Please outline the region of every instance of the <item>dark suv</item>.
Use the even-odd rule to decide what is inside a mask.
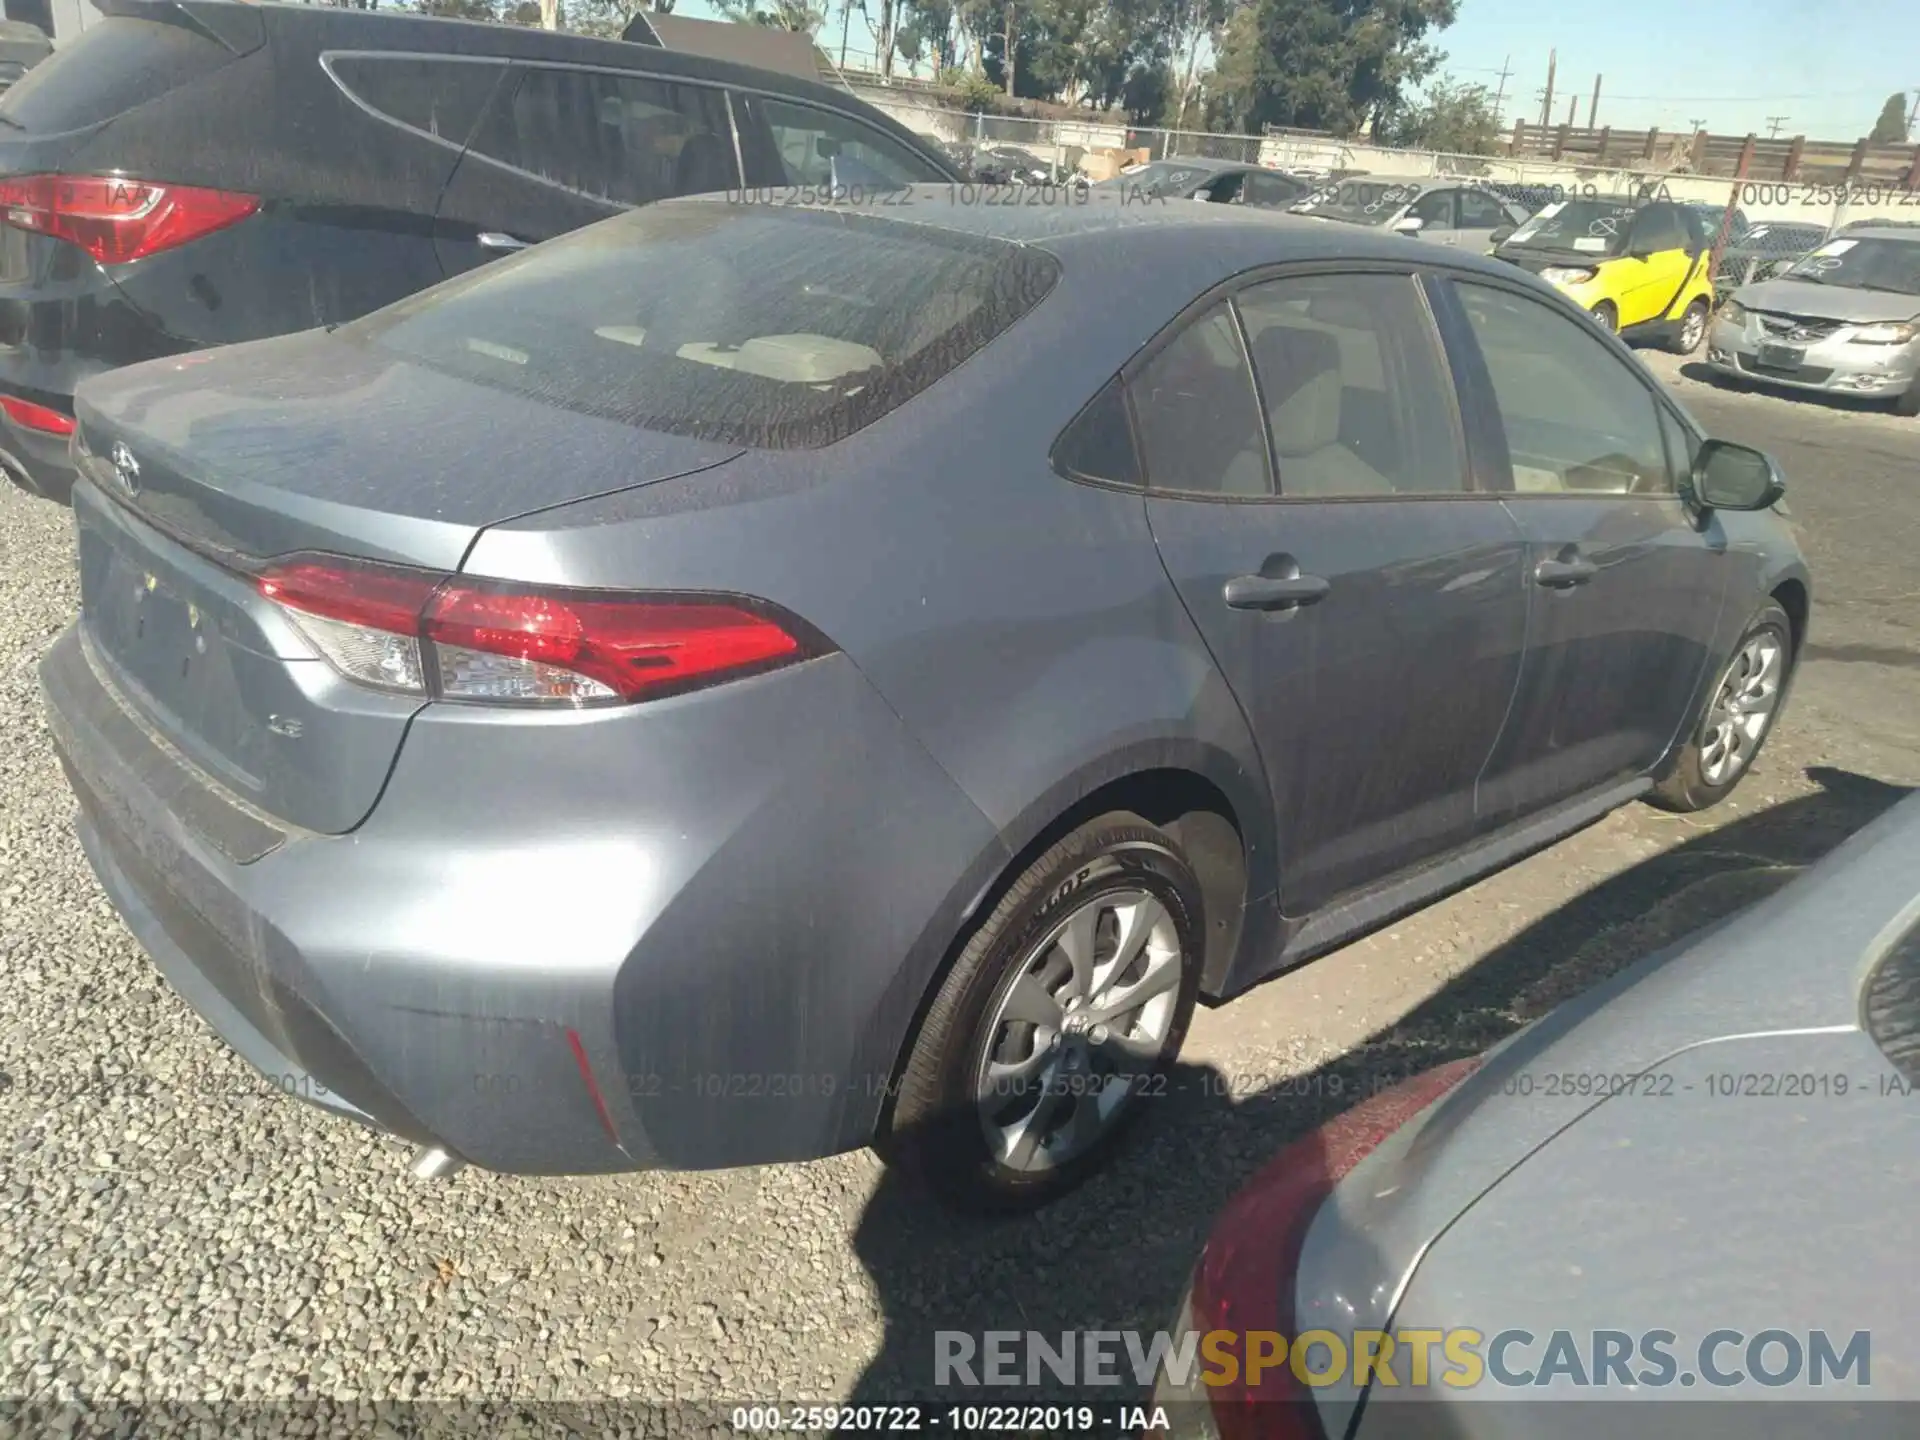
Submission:
[[[642,26],[621,42],[508,26],[312,6],[208,0],[95,0],[107,17],[29,73],[0,100],[0,468],[30,492],[64,501],[74,474],[67,456],[74,388],[85,376],[154,357],[345,322],[498,256],[656,199],[737,187],[883,187],[956,178],[952,167],[907,130],[849,95],[804,80],[662,48]]]

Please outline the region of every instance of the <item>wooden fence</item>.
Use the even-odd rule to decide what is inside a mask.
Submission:
[[[1805,136],[1765,138],[1754,135],[1719,135],[1704,131],[1692,133],[1516,123],[1509,141],[1510,154],[1518,158],[1535,158],[1597,169],[1642,169],[1793,183],[1816,187],[1846,186],[1869,189],[1920,190],[1920,144],[1872,145],[1865,138],[1851,143],[1808,140]]]

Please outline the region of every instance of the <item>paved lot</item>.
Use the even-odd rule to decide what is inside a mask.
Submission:
[[[1708,388],[1658,359],[1687,403],[1718,432],[1775,450],[1788,469],[1817,584],[1814,641],[1783,728],[1735,801],[1708,817],[1672,818],[1638,807],[1389,930],[1198,1019],[1180,1094],[1163,1102],[1120,1170],[1031,1222],[959,1224],[899,1189],[866,1153],[777,1170],[556,1182],[467,1175],[435,1188],[405,1180],[402,1148],[255,1092],[249,1078],[157,978],[96,890],[69,828],[70,804],[39,721],[32,666],[75,605],[65,512],[0,492],[0,1227],[0,1394],[199,1398],[317,1395],[705,1399],[898,1398],[930,1380],[934,1328],[1106,1328],[1163,1323],[1213,1211],[1256,1162],[1333,1103],[1315,1093],[1479,1046],[1671,937],[1741,905],[1827,850],[1920,779],[1920,423]]]

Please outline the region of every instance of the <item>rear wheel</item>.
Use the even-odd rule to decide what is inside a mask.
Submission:
[[[958,1208],[1001,1211],[1032,1209],[1067,1192],[1105,1163],[1179,1052],[1197,996],[1202,919],[1199,882],[1172,837],[1135,815],[1114,812],[1081,826],[1032,862],[969,940],[930,1005],[901,1078],[891,1122],[877,1148]]]
[[[1617,307],[1610,301],[1603,300],[1594,306],[1590,312],[1597,323],[1608,332],[1618,333],[1619,321]]]
[[[1680,355],[1691,355],[1697,351],[1705,338],[1709,319],[1709,305],[1703,297],[1695,300],[1688,306],[1668,347],[1674,353]]]
[[[1704,714],[1668,773],[1648,798],[1660,808],[1686,812],[1704,809],[1724,799],[1748,771],[1772,728],[1794,660],[1790,621],[1780,605],[1769,600],[1753,617],[1709,696]]]

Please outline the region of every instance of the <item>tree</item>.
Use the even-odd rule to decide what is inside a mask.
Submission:
[[[1494,153],[1501,132],[1492,97],[1483,85],[1464,85],[1444,77],[1430,82],[1422,96],[1395,109],[1380,127],[1380,139],[1395,147],[1436,151],[1453,154],[1478,155]]]
[[[1442,57],[1425,37],[1454,22],[1457,0],[1253,0],[1229,18],[1220,42],[1209,107],[1213,122],[1256,133],[1268,124],[1355,133],[1367,124],[1380,125],[1402,103],[1406,90],[1431,75]]]
[[[771,5],[762,7],[756,0],[714,0],[714,8],[723,18],[738,23],[752,24],[813,35],[826,21],[826,11],[802,0],[771,0]]]
[[[1906,143],[1909,139],[1907,97],[1903,91],[1888,96],[1868,138],[1870,143],[1876,145],[1894,145]]]

